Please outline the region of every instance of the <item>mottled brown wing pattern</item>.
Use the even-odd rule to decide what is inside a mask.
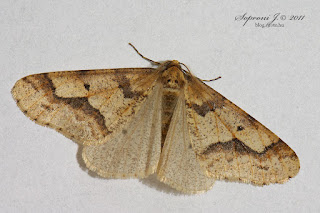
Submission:
[[[148,60],[160,66],[156,69],[150,68],[134,68],[70,71],[47,73],[31,75],[19,80],[12,89],[12,94],[20,109],[31,119],[41,125],[53,128],[82,146],[82,158],[88,168],[103,177],[116,178],[146,177],[156,171],[159,180],[182,192],[189,193],[203,192],[210,189],[216,179],[225,179],[235,181],[241,181],[261,185],[272,183],[281,183],[296,175],[299,170],[299,160],[294,151],[272,132],[242,110],[194,76],[188,71],[181,68],[181,63],[175,60],[161,63]]]
[[[195,77],[191,77],[188,81],[185,90],[186,98],[187,118],[192,146],[197,155],[198,160],[203,169],[209,177],[234,181],[241,181],[258,185],[263,185],[273,183],[283,183],[298,173],[300,167],[298,158],[294,151],[272,132],[245,112],[211,88],[206,85]]]
[[[139,109],[154,86],[159,75],[155,69],[151,68],[125,68],[123,69],[89,70],[56,72],[31,75],[23,78],[18,81],[13,88],[12,93],[20,109],[32,120],[41,125],[50,127],[58,131],[67,137],[81,144],[87,145],[104,143],[115,134],[132,118],[132,114]]]

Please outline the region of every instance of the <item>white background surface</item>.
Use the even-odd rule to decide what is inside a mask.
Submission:
[[[0,209],[4,212],[163,212],[297,212],[319,212],[320,142],[320,72],[320,33],[319,16],[320,2],[316,0],[250,1],[177,1],[149,1],[145,0],[111,1],[96,0],[90,1],[0,0],[0,60],[1,64],[0,87],[1,96],[0,191]],[[128,45],[130,41],[146,56],[155,60],[176,59],[187,64],[194,74],[203,79],[215,78],[221,75],[222,79],[209,84],[214,88],[272,130],[297,152],[301,162],[301,169],[298,175],[285,184],[260,187],[245,184],[217,181],[214,187],[205,194],[187,196],[178,194],[152,178],[144,180],[108,180],[92,177],[79,166],[76,155],[78,145],[51,129],[42,127],[32,122],[20,112],[11,96],[10,91],[15,82],[26,75],[51,71],[102,68],[137,67],[146,67],[151,65],[142,59]],[[306,15],[303,21],[281,21],[286,26],[275,28],[257,28],[254,20],[243,26],[244,21],[235,21],[235,16],[246,14],[254,16],[271,16],[279,12],[286,15]]]

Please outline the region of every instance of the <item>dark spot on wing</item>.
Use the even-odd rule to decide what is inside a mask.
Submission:
[[[245,129],[244,128],[243,126],[238,126],[237,129],[237,131],[241,131]]]
[[[260,169],[267,171],[269,170],[269,167],[267,166],[258,165],[257,168]]]
[[[116,80],[119,84],[118,88],[122,89],[123,93],[125,98],[132,98],[141,96],[143,94],[140,92],[136,92],[132,91],[131,84],[130,85],[130,80],[124,76],[122,74],[121,79],[119,76]]]
[[[85,89],[88,91],[89,91],[90,87],[90,85],[88,84],[84,84]]]
[[[212,102],[206,102],[208,103],[203,103],[201,106],[197,104],[192,104],[191,106],[197,113],[198,114],[203,117],[210,111],[214,111],[215,109],[215,104]]]
[[[42,105],[40,106],[46,110],[50,110],[50,106],[44,104],[40,104]]]

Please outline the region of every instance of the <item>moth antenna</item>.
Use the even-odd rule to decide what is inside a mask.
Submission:
[[[128,43],[142,58],[154,64],[160,65],[162,63],[154,61],[142,55],[135,47],[135,46],[130,43]]]
[[[184,66],[187,70],[182,69],[184,72],[189,73],[192,75],[192,74],[189,68],[183,63],[179,62],[180,65]]]
[[[179,62],[179,64],[183,65],[187,70],[182,69],[184,70],[183,71],[187,72],[185,73],[190,73],[192,76],[192,74],[189,68],[183,63]],[[206,80],[198,78],[202,81],[205,82],[209,82],[217,80],[221,78],[221,76],[218,77],[214,79],[212,79]]]
[[[221,76],[218,77],[213,79],[205,80],[198,78],[202,81],[205,82],[209,82],[217,80],[221,78]]]

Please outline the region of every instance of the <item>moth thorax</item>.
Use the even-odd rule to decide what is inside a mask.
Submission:
[[[179,90],[183,87],[185,83],[185,79],[183,73],[179,67],[173,66],[163,71],[162,76],[162,83],[164,88],[166,89],[166,88],[170,90]]]

